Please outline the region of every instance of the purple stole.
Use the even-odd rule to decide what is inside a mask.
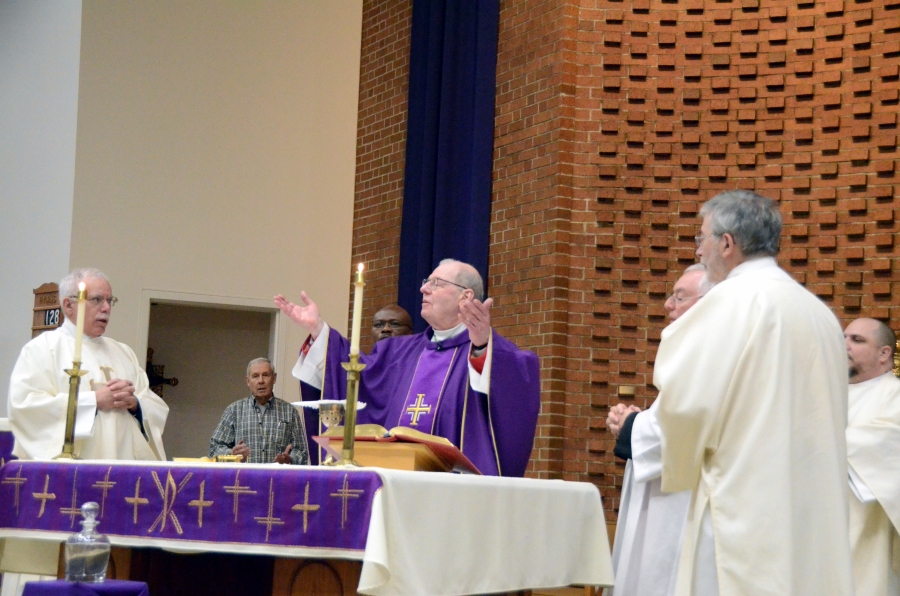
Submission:
[[[457,358],[461,357],[465,358],[468,354],[468,343],[449,349],[423,350],[419,356],[405,402],[396,425],[410,427],[429,434],[434,434],[434,426],[451,370]]]

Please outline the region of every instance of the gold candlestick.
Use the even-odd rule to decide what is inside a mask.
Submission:
[[[360,467],[358,463],[353,460],[354,456],[355,431],[360,372],[367,366],[359,361],[359,354],[350,354],[350,362],[340,364],[347,372],[347,394],[344,419],[344,436],[341,460],[335,465]]]
[[[81,369],[81,361],[75,360],[71,369],[65,369],[65,372],[70,376],[69,383],[69,392],[65,432],[64,444],[62,452],[53,459],[79,459],[74,453],[74,431],[77,405],[80,382],[80,378],[88,372]]]

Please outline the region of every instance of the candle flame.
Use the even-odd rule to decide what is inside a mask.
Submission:
[[[80,291],[84,291],[86,286],[87,285],[83,282],[79,282],[78,286],[79,290]]]
[[[361,272],[362,272],[364,268],[364,264],[363,263],[359,263],[358,267],[358,271]]]

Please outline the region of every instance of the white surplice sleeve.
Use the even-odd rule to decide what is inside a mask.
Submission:
[[[493,330],[486,349],[487,355],[481,373],[477,372],[469,360],[468,367],[470,385],[473,390],[480,393],[486,394],[490,394],[490,377],[492,358]]]
[[[58,381],[57,369],[64,366],[53,354],[59,354],[59,346],[58,335],[45,334],[25,346],[22,350],[11,375],[8,398],[10,424],[16,439],[15,455],[23,459],[49,459],[60,453],[63,443],[68,402],[68,385],[62,386]],[[78,397],[75,433],[76,440],[91,437],[96,411],[96,394],[92,391],[80,391]]]
[[[662,466],[661,431],[657,416],[657,401],[652,406],[646,410],[637,414],[632,426],[631,441],[634,481],[643,482],[662,476]]]
[[[297,379],[317,389],[321,390],[323,385],[325,358],[326,359],[328,339],[330,329],[326,322],[321,331],[310,347],[306,354],[301,353],[295,365],[292,370],[292,375]]]

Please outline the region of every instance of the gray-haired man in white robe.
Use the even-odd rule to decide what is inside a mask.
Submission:
[[[88,373],[81,379],[75,427],[75,455],[84,459],[165,460],[162,436],[169,408],[149,387],[148,379],[133,351],[126,345],[103,336],[116,300],[107,277],[97,269],[75,269],[60,282],[60,303],[66,319],[61,327],[38,336],[24,346],[13,370],[9,388],[9,420],[15,440],[14,455],[22,459],[51,459],[61,452],[64,440],[68,397],[68,376],[64,370],[72,367],[74,352],[78,283],[86,283],[86,301],[81,368]]]
[[[678,573],[676,595],[704,595],[853,594],[847,514],[848,483],[846,439],[847,403],[846,351],[839,322],[829,308],[776,265],[778,250],[782,220],[776,203],[751,191],[722,192],[701,206],[697,253],[715,287],[681,318],[664,329],[654,368],[654,385],[659,389],[658,414],[662,440],[662,491],[693,491]]]
[[[615,450],[616,455],[627,460],[621,495],[620,506],[612,557],[615,574],[615,586],[605,593],[609,596],[671,596],[675,591],[678,563],[691,494],[689,490],[670,494],[661,492],[661,439],[656,415],[657,402],[644,412],[635,406],[621,403],[611,408],[606,424],[618,440]],[[673,291],[664,304],[670,320],[674,322],[690,309],[713,286],[706,277],[704,264],[696,264],[688,267],[674,285]]]
[[[66,318],[61,328],[46,332],[31,340],[23,347],[10,379],[8,404],[10,425],[15,439],[14,455],[22,459],[51,459],[63,451],[68,399],[68,376],[64,370],[72,367],[77,317],[77,283],[84,282],[87,288],[81,366],[87,373],[81,380],[75,424],[75,454],[82,459],[143,460],[166,460],[162,437],[169,408],[149,387],[148,379],[133,351],[126,345],[103,336],[116,300],[107,277],[96,268],[75,269],[60,282],[60,303]],[[58,549],[56,543],[28,540],[7,539],[6,552],[16,551],[19,561],[27,561],[29,574],[5,573],[2,596],[20,593],[26,581],[56,579],[48,573],[55,572]]]

